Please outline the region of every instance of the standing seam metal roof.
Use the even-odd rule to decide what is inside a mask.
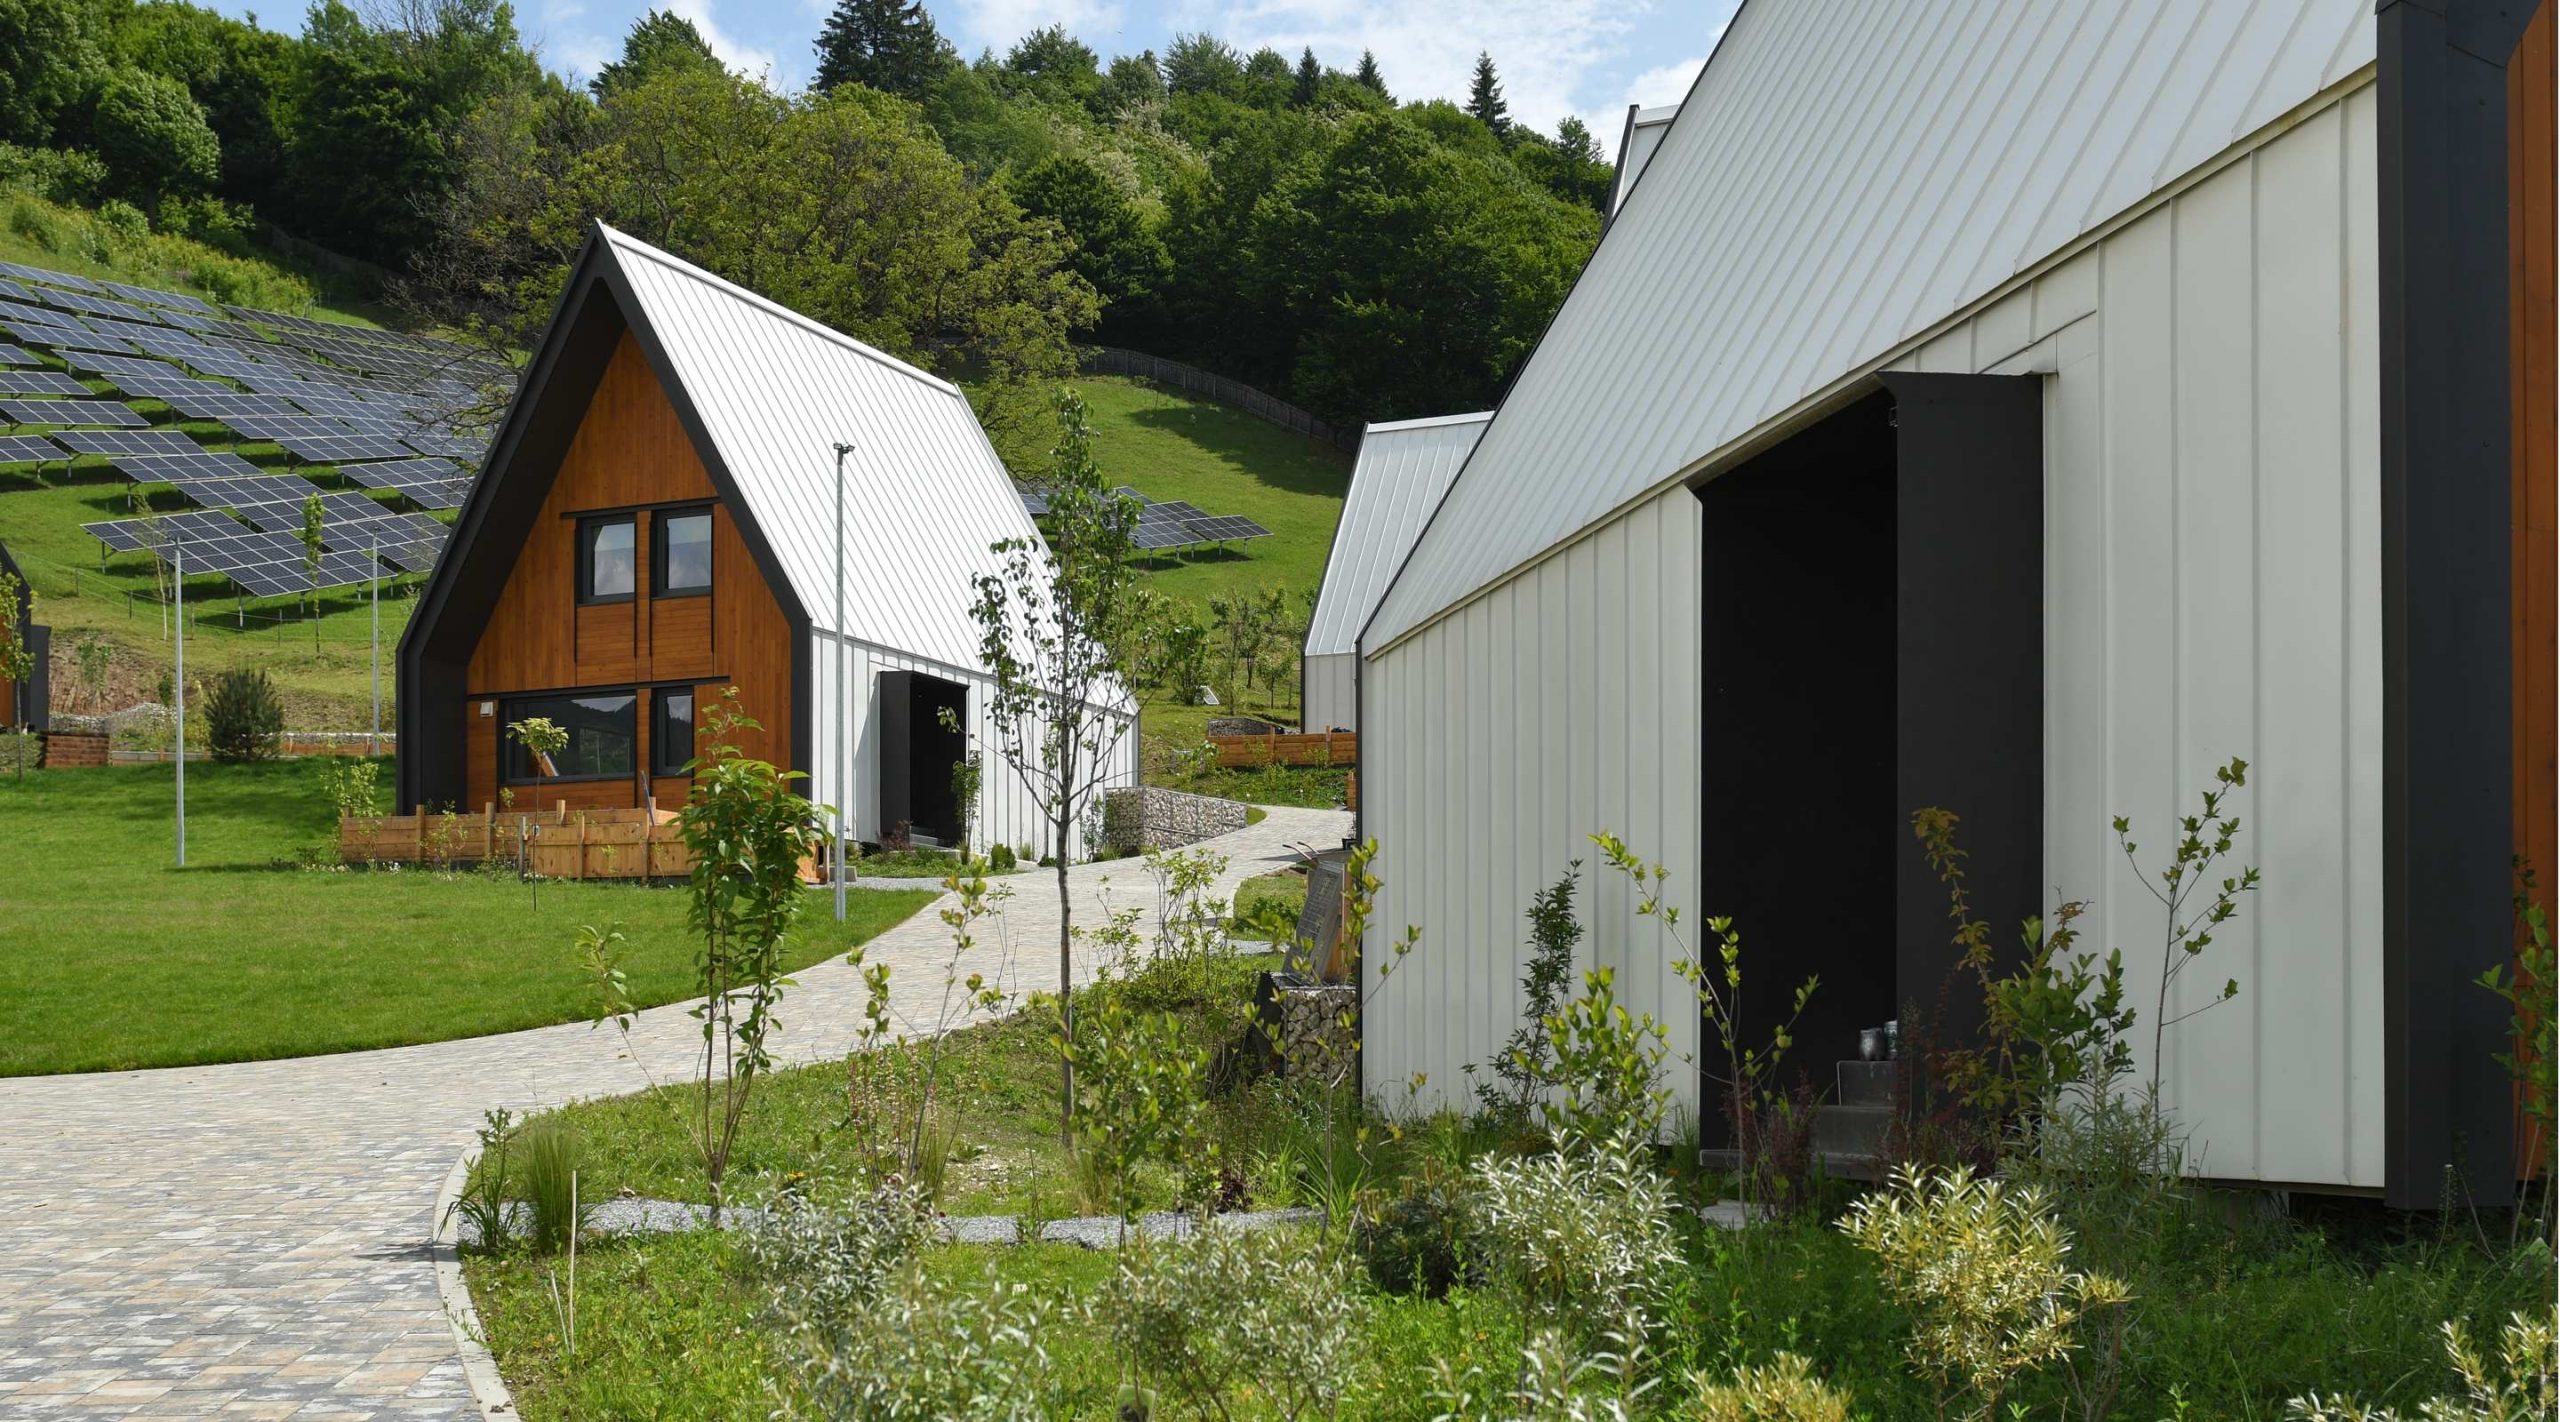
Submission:
[[[1002,572],[993,542],[1041,536],[959,388],[623,233],[603,227],[604,244],[643,308],[642,314],[816,631],[835,630],[835,443],[855,445],[846,465],[846,637],[955,666],[983,669],[980,630],[972,615],[978,575]]]
[[[1312,656],[1354,652],[1358,635],[1420,531],[1492,417],[1491,412],[1369,425],[1365,428],[1304,648]]]
[[[1746,0],[1585,269],[1367,626],[1361,644],[1373,651],[1624,508],[1678,473],[1741,441],[1809,396],[1878,362],[1897,347],[2370,65],[2376,45],[2372,0],[1932,0],[1879,21],[1873,0]]]

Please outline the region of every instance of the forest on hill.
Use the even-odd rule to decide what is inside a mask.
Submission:
[[[387,297],[424,320],[520,351],[541,323],[590,220],[611,222],[912,361],[966,380],[1009,455],[1040,439],[1036,389],[1072,369],[1075,342],[1123,346],[1206,366],[1346,423],[1483,408],[1534,343],[1594,244],[1612,171],[1578,120],[1547,135],[1508,118],[1494,57],[1482,58],[1468,102],[1399,101],[1371,55],[1347,67],[1183,34],[1164,52],[1104,57],[1059,26],[966,61],[940,36],[921,0],[841,0],[812,36],[816,80],[803,91],[726,69],[687,19],[653,11],[631,27],[619,56],[582,84],[546,68],[498,0],[318,0],[290,36],[167,0],[0,0],[0,178],[64,202],[126,205],[159,229],[242,250],[273,228],[383,269]]]

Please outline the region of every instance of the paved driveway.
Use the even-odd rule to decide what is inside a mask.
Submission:
[[[0,1079],[0,1417],[458,1419],[475,1416],[436,1293],[428,1249],[434,1195],[488,1107],[536,1108],[643,1085],[612,1033],[574,1024],[492,1037],[316,1058],[130,1073]],[[860,1020],[860,978],[839,961],[803,973],[783,1008],[782,1055],[797,1062],[842,1054]],[[1011,951],[1015,988],[1055,987],[1056,900],[1047,875],[1017,877],[999,930],[982,933],[975,966]],[[1296,859],[1289,845],[1337,843],[1351,822],[1344,812],[1273,809],[1264,822],[1208,844],[1231,860],[1217,892]],[[930,907],[873,942],[871,960],[894,963],[892,1002],[909,1021],[930,1022],[948,938]],[[634,1039],[660,1079],[683,1072],[700,1036],[678,1005],[644,1013]],[[1153,885],[1134,863],[1073,870],[1080,915],[1111,902],[1153,910]]]

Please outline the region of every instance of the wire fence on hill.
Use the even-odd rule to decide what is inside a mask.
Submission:
[[[1342,430],[1302,409],[1235,380],[1184,363],[1120,348],[1094,346],[1080,348],[1080,364],[1084,370],[1101,374],[1128,375],[1202,396],[1346,451],[1355,450],[1359,441],[1358,429]]]

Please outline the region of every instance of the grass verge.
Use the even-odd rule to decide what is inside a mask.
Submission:
[[[593,1007],[569,953],[577,925],[619,919],[630,939],[628,969],[633,1000],[655,1005],[692,992],[694,947],[681,889],[547,882],[536,895],[510,875],[302,869],[296,856],[329,841],[335,822],[319,784],[325,761],[289,760],[246,765],[188,766],[188,868],[174,869],[173,768],[166,765],[28,772],[23,783],[0,776],[0,845],[9,846],[0,910],[0,1075],[127,1069],[304,1055],[467,1037],[584,1018]],[[798,967],[839,955],[907,917],[934,896],[921,891],[857,891],[844,926],[822,911],[803,916],[791,960]]]

